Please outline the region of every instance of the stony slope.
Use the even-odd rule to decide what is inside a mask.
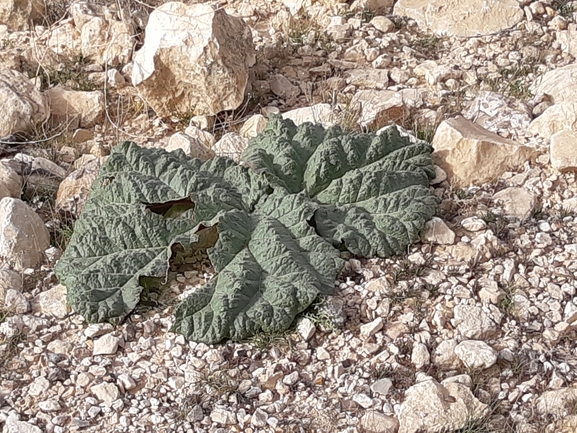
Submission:
[[[224,52],[194,37],[186,42],[171,35],[171,49],[151,51],[160,78],[140,84],[150,62],[141,50],[154,42],[150,13],[164,2],[75,3],[50,1],[46,10],[31,0],[22,11],[8,14],[12,1],[0,0],[0,87],[2,162],[0,166],[0,254],[6,264],[0,273],[0,424],[4,432],[412,432],[573,432],[577,427],[575,368],[577,218],[574,144],[577,114],[572,98],[577,93],[575,4],[565,1],[431,1],[429,6],[408,0],[309,1],[214,2],[192,22],[208,40],[217,39]],[[209,280],[214,272],[203,255],[120,326],[89,325],[65,306],[65,290],[52,272],[101,162],[117,142],[128,139],[150,147],[180,148],[205,160],[217,154],[237,158],[249,139],[262,129],[271,112],[280,112],[297,121],[336,122],[349,129],[375,131],[394,121],[433,143],[438,171],[433,187],[441,202],[438,213],[404,257],[348,261],[348,274],[337,282],[336,296],[319,300],[286,334],[258,336],[250,341],[207,346],[168,332],[176,299]],[[160,15],[158,32],[170,29],[181,13]],[[196,79],[206,105],[188,103]],[[208,65],[205,55],[211,55],[211,81],[191,64]],[[224,29],[234,25],[241,29],[231,37]]]

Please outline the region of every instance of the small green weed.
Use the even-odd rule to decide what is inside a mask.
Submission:
[[[551,7],[559,13],[559,15],[565,18],[572,18],[573,11],[575,13],[575,8],[574,1],[570,0],[552,0]]]
[[[505,94],[507,96],[513,97],[522,100],[528,100],[533,96],[529,88],[529,82],[527,79],[527,75],[537,72],[537,66],[532,64],[527,65],[501,68],[490,78],[486,79],[485,81],[490,87],[492,91]]]
[[[499,302],[498,307],[500,310],[507,314],[511,314],[513,309],[514,303],[513,301],[515,292],[516,292],[517,288],[516,286],[505,285],[503,288],[505,295],[503,299]]]
[[[480,418],[476,417],[470,417],[466,422],[464,426],[458,430],[454,430],[454,433],[491,433],[494,431],[488,427],[488,420],[484,417]]]
[[[395,373],[394,369],[389,365],[385,364],[378,365],[374,365],[370,367],[369,371],[370,377],[376,381],[385,378],[392,378]]]
[[[542,220],[547,219],[548,215],[547,213],[542,206],[543,205],[536,205],[531,215],[531,218],[538,221],[538,220]]]
[[[495,213],[488,209],[481,218],[486,222],[488,227],[492,230],[496,237],[500,239],[506,241],[509,237],[509,230],[508,226],[509,222],[503,215]]]
[[[405,281],[410,279],[419,277],[423,275],[427,267],[427,263],[421,265],[410,261],[407,259],[403,259],[393,270],[390,274],[394,285],[395,284],[400,281]]]
[[[292,351],[294,347],[294,343],[291,337],[291,330],[286,331],[273,333],[273,332],[264,333],[266,332],[259,333],[245,341],[250,344],[257,349],[265,351],[271,349],[275,347],[282,349],[289,349],[289,351]]]
[[[325,307],[326,305],[326,297],[319,296],[303,314],[302,316],[309,319],[317,327],[324,331],[338,332],[338,328],[335,322],[334,317],[332,317]]]
[[[9,369],[8,365],[12,359],[20,353],[20,349],[18,347],[21,343],[25,342],[27,338],[26,334],[22,332],[19,332],[12,335],[4,338],[4,340],[0,340],[0,378],[6,373],[7,373]]]
[[[57,85],[63,85],[69,87],[74,90],[85,91],[94,91],[97,87],[94,82],[90,81],[86,72],[83,71],[84,67],[90,64],[90,60],[82,55],[78,55],[77,57],[61,64],[59,70],[49,70],[40,66],[33,70],[28,70],[28,75],[30,79],[36,78],[40,78],[40,87],[42,91]]]
[[[4,306],[0,306],[0,324],[2,323],[9,317],[10,313]]]
[[[45,3],[46,7],[45,12],[42,17],[42,22],[46,27],[50,27],[65,18],[68,14],[70,6],[75,0],[53,0]]]
[[[455,188],[453,191],[454,195],[460,200],[466,200],[470,199],[475,195],[468,190],[463,188]]]
[[[233,378],[223,371],[216,371],[214,372],[203,372],[199,373],[196,379],[196,385],[200,388],[209,388],[212,392],[220,397],[226,394],[236,393],[239,383],[235,378]]]
[[[429,34],[419,33],[413,41],[412,40],[411,47],[414,49],[421,55],[430,59],[439,59],[442,54],[443,42],[443,38],[433,34]]]

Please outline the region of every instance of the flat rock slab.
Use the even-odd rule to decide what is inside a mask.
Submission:
[[[411,17],[421,26],[426,27],[435,33],[450,36],[478,36],[497,32],[514,26],[523,19],[524,13],[516,0],[471,0],[467,1],[455,0],[399,0],[394,7],[394,15]]]

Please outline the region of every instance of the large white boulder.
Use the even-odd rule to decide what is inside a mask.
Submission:
[[[186,5],[178,2],[169,2],[156,9],[150,16],[146,29],[144,46],[136,53],[132,73],[132,82],[137,88],[142,96],[160,116],[179,114],[214,115],[224,110],[236,109],[242,102],[248,79],[248,68],[255,63],[255,53],[250,29],[242,19],[230,16],[222,9],[215,9],[205,4]]]

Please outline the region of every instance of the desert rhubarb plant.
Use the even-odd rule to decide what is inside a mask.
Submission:
[[[327,295],[333,292],[335,280],[343,264],[340,253],[347,251],[360,257],[387,256],[403,252],[417,237],[425,223],[434,213],[437,202],[428,185],[434,174],[430,144],[402,134],[396,126],[389,127],[381,134],[344,133],[338,125],[327,129],[308,123],[296,127],[292,121],[273,116],[264,132],[251,141],[242,158],[244,166],[221,156],[205,162],[187,157],[182,151],[168,152],[161,149],[145,149],[129,141],[117,146],[101,169],[66,250],[56,267],[57,276],[68,289],[68,303],[89,322],[121,322],[136,306],[144,289],[165,280],[178,244],[180,257],[206,248],[217,275],[199,290],[191,294],[176,308],[174,330],[191,340],[213,343],[226,339],[240,340],[262,332],[279,332],[288,328],[297,314],[303,311],[321,294]]]

